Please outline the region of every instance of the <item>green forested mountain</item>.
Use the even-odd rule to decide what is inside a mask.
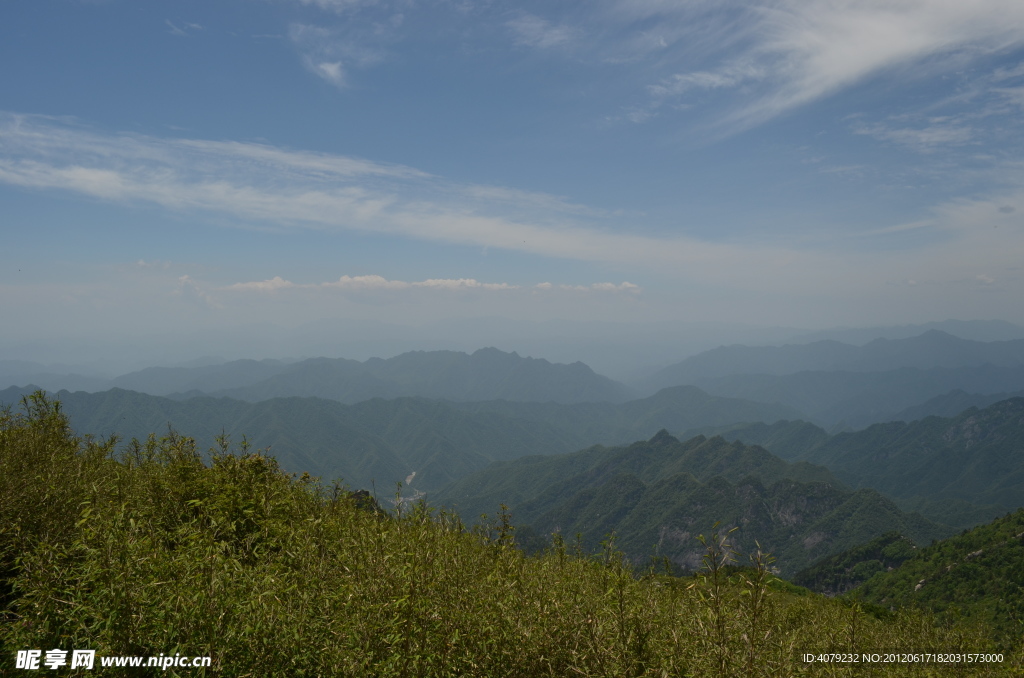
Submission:
[[[862,431],[837,434],[818,446],[793,457],[828,466],[843,482],[855,487],[872,487],[895,499],[905,508],[919,511],[942,521],[959,526],[968,526],[1024,505],[1024,398],[1014,398],[997,403],[982,410],[972,408],[953,418],[930,417],[909,423],[895,422],[874,425]],[[972,510],[971,505],[990,507],[984,510]]]
[[[1005,637],[1020,640],[1024,633],[1024,509],[918,550],[908,559],[892,571],[880,571],[852,592],[853,596],[868,602],[890,608],[915,607],[933,612],[984,622],[993,626]]]
[[[75,428],[105,436],[118,433],[123,439],[144,438],[151,432],[166,433],[169,424],[182,433],[210,443],[222,430],[237,439],[244,435],[257,447],[268,448],[286,471],[307,472],[328,479],[341,478],[354,487],[370,487],[372,481],[387,494],[395,481],[404,481],[414,490],[430,491],[496,460],[511,459],[526,455],[566,453],[596,443],[615,443],[651,435],[664,426],[678,428],[738,421],[755,417],[771,420],[792,415],[789,409],[708,396],[693,388],[672,389],[651,398],[620,404],[601,403],[569,405],[499,402],[458,404],[420,398],[376,399],[351,405],[317,398],[281,398],[252,403],[226,398],[199,397],[176,400],[116,389],[100,393],[57,393]],[[0,390],[0,403],[15,403],[33,388]]]
[[[639,564],[654,554],[667,556],[679,567],[692,569],[700,563],[701,549],[693,540],[698,534],[710,534],[716,521],[727,527],[740,526],[736,539],[741,549],[752,551],[756,542],[776,555],[781,571],[791,573],[819,558],[862,542],[896,528],[923,540],[947,535],[951,530],[913,514],[907,514],[873,490],[851,491],[841,486],[826,469],[802,463],[789,464],[761,448],[700,436],[683,443],[662,431],[650,440],[616,448],[597,447],[566,455],[526,458],[492,465],[430,495],[431,503],[455,508],[467,521],[485,512],[493,513],[501,502],[509,506],[515,522],[542,536],[557,531],[570,539],[579,532],[585,549],[595,549],[609,533],[616,533],[618,547]]]
[[[889,532],[868,542],[823,559],[796,573],[792,578],[792,582],[816,592],[832,595],[845,594],[880,572],[892,571],[917,553],[917,547],[911,540],[897,532]]]
[[[811,371],[880,372],[904,368],[924,369],[974,367],[989,365],[1000,367],[1018,367],[1024,365],[1024,339],[989,342],[974,341],[960,338],[939,330],[930,330],[918,336],[902,339],[877,339],[862,346],[857,346],[830,340],[780,346],[724,346],[704,352],[661,370],[648,380],[648,388],[657,388],[685,384],[700,384],[707,380],[733,375],[782,375]]]
[[[821,429],[805,422],[782,422],[696,429],[690,432],[723,435],[726,439],[761,445],[788,461],[805,460],[828,467],[841,480],[852,487],[871,487],[890,497],[906,510],[915,510],[935,520],[959,527],[969,527],[1024,505],[1024,398],[1012,398],[989,406],[984,409],[970,408],[954,417],[929,417],[908,423],[900,421],[873,425],[863,430],[829,436]]]

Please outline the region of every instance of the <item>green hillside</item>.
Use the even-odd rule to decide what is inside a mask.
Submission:
[[[1014,398],[997,403],[982,410],[972,408],[953,418],[929,417],[919,421],[878,424],[859,432],[839,434],[798,458],[827,466],[843,481],[855,487],[871,487],[891,497],[906,508],[920,511],[951,524],[969,526],[1024,505],[1024,402],[1024,398]]]
[[[879,493],[869,490],[850,491],[837,482],[826,469],[803,463],[789,464],[763,449],[701,436],[682,443],[663,431],[650,440],[616,448],[597,447],[571,454],[548,457],[531,457],[492,465],[428,496],[433,504],[454,508],[468,521],[483,513],[492,513],[501,502],[509,506],[514,520],[539,536],[559,532],[569,538],[580,533],[584,548],[592,551],[613,531],[619,545],[634,563],[643,563],[653,554],[668,556],[679,568],[692,569],[701,562],[700,550],[692,540],[699,534],[709,532],[716,522],[741,528],[736,537],[741,549],[753,550],[755,540],[776,555],[781,573],[792,573],[822,557],[853,546],[893,529],[927,540],[948,535],[951,530],[914,514],[906,514]]]
[[[891,571],[916,554],[917,546],[909,539],[896,532],[889,532],[868,542],[821,560],[795,574],[790,581],[796,584],[817,592],[832,595],[845,594],[880,572]]]
[[[191,438],[157,439],[119,460],[110,457],[110,446],[76,439],[56,406],[36,397],[25,414],[0,413],[0,643],[3,675],[14,673],[15,651],[26,648],[95,649],[98,675],[106,675],[101,662],[113,656],[209,656],[208,669],[142,668],[123,675],[159,676],[292,677],[330,676],[526,678],[536,676],[626,677],[819,675],[802,657],[806,653],[870,653],[898,647],[937,652],[986,652],[994,647],[984,629],[937,625],[928,616],[908,611],[880,621],[840,602],[809,594],[798,595],[771,575],[769,558],[754,558],[751,569],[728,570],[729,544],[707,533],[704,565],[699,577],[680,579],[649,572],[638,577],[613,550],[588,559],[555,542],[545,555],[528,557],[514,547],[514,534],[506,523],[468,533],[454,516],[430,513],[422,504],[390,513],[310,480],[282,475],[272,458],[217,447],[206,465]],[[1016,676],[1023,667],[1019,655],[1007,654],[997,663],[871,665],[871,676]],[[826,675],[864,675],[860,666],[828,664]]]
[[[895,569],[874,575],[851,593],[858,599],[888,608],[910,607],[922,609],[950,617],[982,622],[995,628],[1004,638],[1020,640],[1024,635],[1024,509],[921,549]]]

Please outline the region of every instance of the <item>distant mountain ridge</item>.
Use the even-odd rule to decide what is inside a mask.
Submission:
[[[597,374],[583,363],[558,364],[542,359],[526,358],[492,348],[484,348],[469,354],[454,351],[410,352],[388,359],[372,358],[364,362],[340,359],[317,358],[289,365],[277,374],[252,385],[212,391],[211,394],[253,401],[292,396],[327,398],[350,404],[373,398],[426,397],[457,401],[504,400],[570,403],[579,402],[621,402],[629,399],[629,391],[624,385]]]
[[[581,439],[586,446],[601,440],[603,444],[619,444],[648,437],[658,430],[683,431],[694,427],[689,422],[700,421],[706,426],[722,425],[743,421],[775,421],[800,418],[802,414],[796,409],[783,405],[714,396],[692,385],[664,389],[651,396],[618,404],[602,403],[560,404],[496,401],[453,403],[453,406],[473,412],[493,412],[579,431]]]
[[[699,380],[698,387],[714,395],[787,405],[805,413],[810,421],[828,428],[862,428],[871,424],[903,418],[905,412],[922,412],[926,402],[956,390],[982,395],[1012,393],[1024,390],[1024,366],[1001,367],[986,365],[978,367],[941,368],[926,369],[906,368],[881,372],[808,371],[784,375],[746,374]]]
[[[686,384],[700,385],[708,380],[737,375],[785,375],[809,371],[882,372],[905,368],[919,369],[977,367],[988,365],[1000,367],[1018,367],[1024,365],[1024,339],[990,342],[962,339],[945,332],[933,329],[917,336],[904,339],[876,339],[862,346],[847,344],[832,340],[823,340],[805,344],[789,344],[782,346],[725,346],[698,354],[661,370],[648,379],[644,385],[649,389]]]
[[[110,387],[163,396],[181,392],[196,391],[207,393],[215,391],[252,385],[281,373],[288,367],[289,363],[277,360],[252,360],[244,359],[216,364],[193,367],[150,367],[123,375],[111,380]]]
[[[861,345],[879,338],[894,339],[903,339],[917,336],[929,330],[939,330],[960,338],[984,342],[1013,340],[1024,338],[1024,327],[1003,320],[977,320],[967,321],[950,319],[949,320],[894,326],[881,326],[856,328],[848,327],[840,327],[805,333],[791,337],[787,343],[806,343],[828,339],[850,344]]]
[[[563,364],[507,353],[494,348],[482,348],[470,354],[453,351],[413,351],[387,359],[372,358],[363,362],[340,358],[314,358],[292,362],[276,360],[242,360],[192,367],[152,367],[125,374],[111,380],[73,375],[40,374],[41,365],[12,361],[6,362],[12,386],[37,383],[51,390],[80,390],[97,391],[118,388],[156,395],[183,398],[198,395],[223,396],[253,402],[281,397],[320,397],[350,404],[375,398],[426,397],[456,401],[503,400],[571,403],[580,402],[624,402],[632,396],[624,385],[598,374],[582,362]]]

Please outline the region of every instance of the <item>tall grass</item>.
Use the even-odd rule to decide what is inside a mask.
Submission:
[[[344,492],[331,491],[307,476],[296,478],[281,472],[273,459],[246,449],[232,451],[224,439],[204,456],[190,438],[172,435],[135,444],[114,456],[112,443],[75,439],[57,405],[34,395],[20,414],[0,414],[0,548],[6,597],[2,632],[3,675],[13,672],[14,651],[31,648],[95,649],[100,655],[211,655],[212,668],[153,671],[168,676],[739,676],[862,675],[850,666],[807,667],[796,652],[896,649],[985,650],[987,641],[975,630],[942,627],[915,613],[900,613],[883,622],[825,597],[794,595],[772,580],[769,556],[757,553],[747,570],[730,569],[728,540],[712,535],[702,577],[678,578],[649,572],[638,575],[609,541],[599,558],[572,554],[557,536],[547,553],[529,558],[516,548],[510,518],[500,516],[492,528],[468,533],[455,515],[432,512],[423,502],[387,513]],[[884,666],[869,675],[995,675],[1012,669],[1004,666]]]

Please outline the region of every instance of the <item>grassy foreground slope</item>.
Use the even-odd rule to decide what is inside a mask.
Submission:
[[[710,538],[704,577],[683,580],[651,574],[638,578],[614,551],[597,560],[578,557],[557,544],[543,557],[527,557],[514,547],[508,525],[468,534],[453,517],[429,513],[423,505],[398,514],[385,514],[310,480],[281,474],[272,459],[217,447],[211,465],[204,464],[192,440],[176,436],[135,446],[123,460],[110,458],[110,445],[76,439],[56,405],[37,396],[22,414],[0,413],[0,568],[3,622],[0,633],[3,674],[13,673],[14,650],[29,648],[96,649],[98,656],[181,654],[212,656],[211,669],[142,670],[134,675],[195,676],[770,676],[808,675],[800,652],[872,652],[893,648],[984,653],[990,646],[984,635],[966,628],[937,626],[921,613],[899,614],[890,622],[876,620],[838,602],[811,595],[795,596],[773,584],[764,557],[751,570],[729,577],[719,539]],[[1016,655],[998,664],[873,666],[871,675],[1014,675],[1022,667]],[[863,675],[859,667],[828,665],[824,675]]]

